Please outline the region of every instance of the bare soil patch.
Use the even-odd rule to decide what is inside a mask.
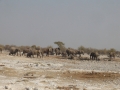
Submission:
[[[18,90],[27,90],[24,88],[28,88],[31,90],[35,90],[35,88],[37,88],[36,90],[114,90],[119,90],[120,88],[120,84],[119,86],[120,80],[120,59],[118,58],[112,61],[100,60],[101,61],[89,60],[73,60],[62,58],[60,57],[62,56],[53,56],[41,58],[26,58],[25,56],[19,57],[21,56],[10,56],[6,54],[0,54],[0,90],[6,90],[5,87],[5,86],[9,88],[7,89]]]

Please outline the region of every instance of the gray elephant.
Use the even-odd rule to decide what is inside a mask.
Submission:
[[[60,48],[55,48],[54,50],[56,55],[60,55],[61,53],[61,52]]]
[[[13,56],[17,55],[17,57],[20,52],[21,51],[17,48],[13,47],[10,49],[9,55],[15,55]],[[21,57],[21,54],[20,55]]]
[[[30,52],[27,52],[27,57],[33,57],[34,59],[34,53],[32,51],[28,51]]]
[[[77,52],[73,49],[69,48],[65,50],[67,51],[66,52],[68,56],[73,55],[73,57],[76,53]]]
[[[0,53],[2,53],[2,48],[0,46]]]
[[[78,55],[79,55],[80,58],[82,53],[84,56],[84,51],[82,50],[76,50],[75,54]]]
[[[91,52],[90,55],[90,59],[94,60],[98,60],[98,58],[99,54],[96,52]]]
[[[29,50],[31,51],[27,52],[27,57],[33,57],[34,59],[34,55],[37,55],[37,59],[39,56],[41,59],[42,55],[41,52],[42,54],[41,50],[37,50],[33,49],[35,50]]]
[[[108,55],[109,58],[110,56],[110,61],[113,57],[115,60],[115,53],[113,52],[109,52]]]
[[[23,48],[22,55],[22,56],[25,55],[25,54],[30,52],[30,49],[26,48],[24,50]]]
[[[47,56],[48,56],[52,54],[53,55],[55,53],[53,48],[41,48],[41,52],[43,57],[45,53],[46,55]]]

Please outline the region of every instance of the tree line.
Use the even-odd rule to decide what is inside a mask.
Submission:
[[[98,52],[100,54],[108,54],[110,52],[117,53],[115,54],[120,54],[120,51],[115,50],[114,48],[109,49],[103,48],[105,49],[101,49],[91,48],[92,47],[88,48],[84,47],[85,46],[82,46],[78,47],[78,50],[85,50],[83,51],[89,54],[91,53],[89,52]]]
[[[98,52],[100,54],[108,54],[109,52],[113,52],[117,54],[120,54],[120,51],[115,50],[114,48],[109,49],[103,48],[105,49],[99,49],[88,47],[90,48],[87,47],[81,46],[76,49],[78,50],[83,50],[85,54],[86,53],[89,54],[92,52]],[[40,49],[40,46],[33,45],[31,46],[23,46],[9,45],[4,45],[0,44],[0,48],[5,49],[3,50],[8,50],[12,47],[19,47],[20,49],[29,48]],[[64,52],[66,49],[65,44],[63,42],[59,41],[53,43],[56,44],[61,50],[62,51]],[[47,47],[51,47],[53,46],[49,46]]]

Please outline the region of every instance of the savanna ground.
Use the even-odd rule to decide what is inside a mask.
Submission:
[[[107,56],[100,56],[101,60],[100,61],[90,60],[74,60],[64,59],[60,57],[62,56],[52,56],[41,58],[26,58],[26,56],[12,56],[8,55],[8,52],[2,52],[4,53],[0,54],[0,90],[120,90],[120,59],[118,58],[114,59],[116,60],[108,61],[107,59],[103,59],[103,58],[107,58]],[[89,56],[85,54],[86,55],[82,55],[82,57],[89,57]]]

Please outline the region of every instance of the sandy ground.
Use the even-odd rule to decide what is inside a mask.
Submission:
[[[90,60],[91,61],[85,60],[77,60],[61,59],[60,56],[53,56],[41,58],[26,58],[25,56],[19,57],[21,56],[9,56],[8,53],[4,53],[3,51],[3,54],[0,54],[0,90],[120,90],[120,59],[118,58],[112,61],[109,61],[105,59],[103,61],[103,58],[107,58],[107,56],[100,56],[101,60],[100,61]],[[82,57],[88,57],[88,55],[82,55]]]

